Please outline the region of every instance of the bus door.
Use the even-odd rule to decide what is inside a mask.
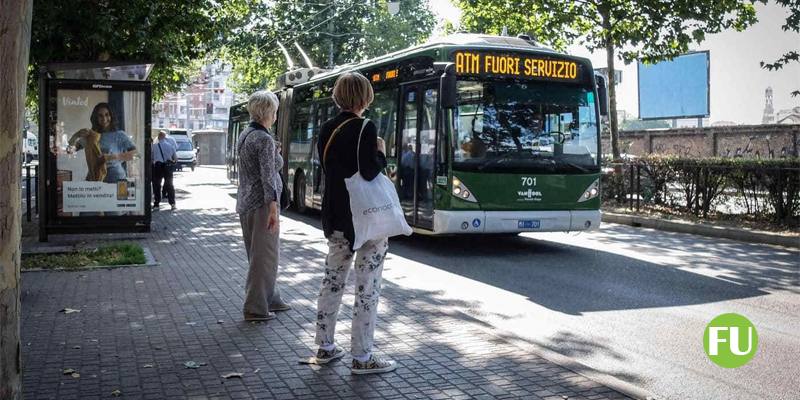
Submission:
[[[413,226],[429,229],[433,229],[433,201],[436,116],[437,115],[438,81],[413,83],[403,88],[402,97],[402,116],[400,120],[400,151],[398,155],[398,193],[407,221]]]
[[[310,155],[311,164],[310,169],[310,179],[307,179],[307,193],[312,193],[312,202],[315,207],[321,209],[322,199],[324,192],[324,174],[322,170],[322,165],[317,145],[320,134],[321,126],[329,117],[327,112],[332,111],[332,104],[321,103],[317,103],[315,107],[315,113],[312,109],[313,127],[313,134],[311,142]]]

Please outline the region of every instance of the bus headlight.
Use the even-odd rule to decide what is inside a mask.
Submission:
[[[584,202],[598,197],[599,193],[599,178],[593,182],[585,191],[576,202]]]
[[[477,201],[471,190],[468,189],[461,180],[454,176],[453,175],[452,182],[452,192],[453,196],[466,201],[476,203]]]

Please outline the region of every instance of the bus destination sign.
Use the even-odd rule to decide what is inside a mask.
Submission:
[[[503,54],[460,51],[455,53],[456,74],[463,76],[493,76],[548,79],[567,81],[578,81],[582,79],[581,72],[582,68],[576,61],[547,58],[538,55],[518,54]]]

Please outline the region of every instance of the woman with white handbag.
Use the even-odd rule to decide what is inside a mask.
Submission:
[[[318,147],[325,174],[325,190],[322,207],[322,221],[329,248],[325,266],[325,273],[319,297],[315,341],[319,346],[315,360],[316,364],[326,364],[344,355],[344,350],[335,344],[334,338],[336,321],[349,271],[355,255],[356,285],[352,327],[351,354],[353,358],[351,372],[355,374],[367,374],[389,372],[396,368],[395,362],[381,358],[372,353],[373,338],[380,292],[383,263],[388,247],[388,234],[366,238],[360,233],[358,246],[354,246],[357,238],[351,206],[351,194],[348,190],[350,184],[345,181],[355,179],[365,186],[380,184],[385,177],[381,172],[386,166],[385,143],[377,135],[376,125],[360,117],[373,100],[374,95],[369,81],[361,73],[349,72],[340,76],[334,85],[333,100],[341,110],[340,114],[322,125]],[[369,190],[380,196],[386,194],[378,188]],[[391,195],[397,197],[393,189]]]

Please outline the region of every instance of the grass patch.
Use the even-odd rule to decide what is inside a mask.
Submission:
[[[22,270],[41,269],[54,269],[58,268],[69,269],[79,269],[84,267],[99,266],[106,266],[140,264],[146,264],[146,259],[143,248],[137,244],[126,243],[103,246],[93,250],[83,250],[75,252],[67,253],[24,255],[22,259]]]

